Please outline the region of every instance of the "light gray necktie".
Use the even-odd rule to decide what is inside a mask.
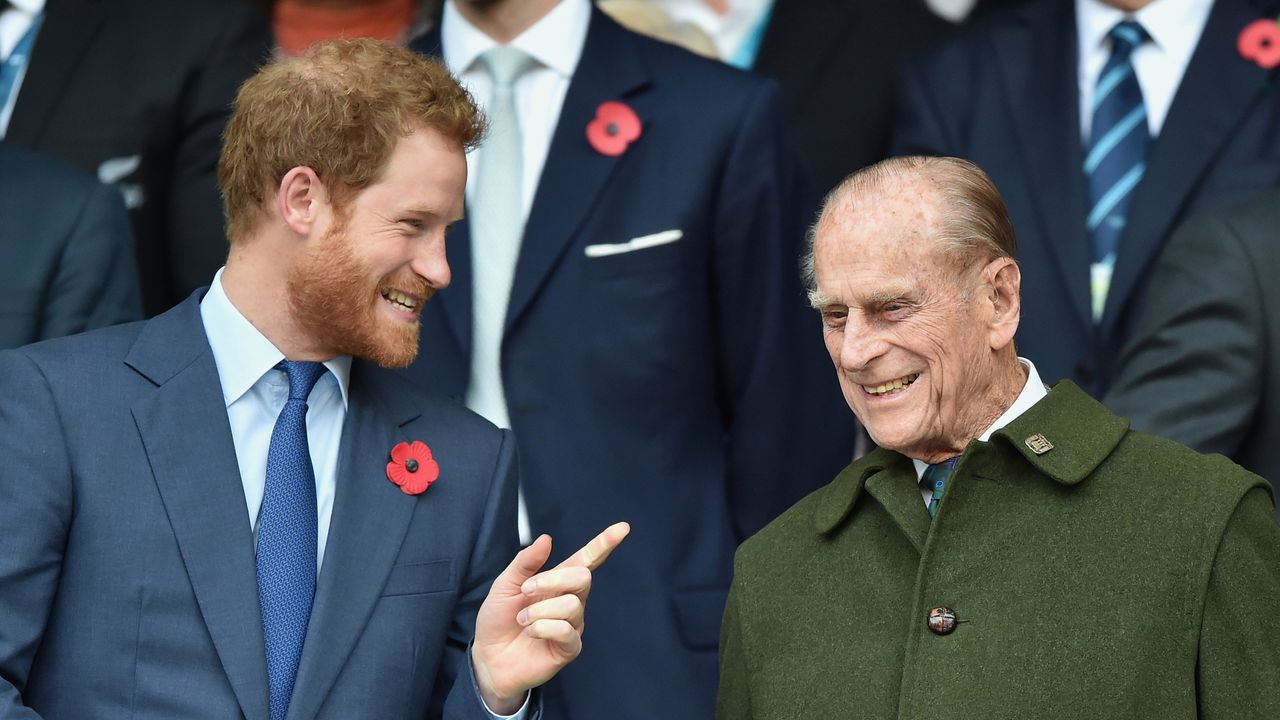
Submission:
[[[473,327],[470,381],[467,396],[467,406],[501,427],[510,427],[501,376],[500,351],[504,324],[524,226],[522,194],[523,168],[523,145],[514,96],[514,83],[532,67],[534,60],[520,49],[498,45],[481,56],[494,84],[488,109],[489,135],[478,150],[475,187],[469,215],[472,247],[473,293]]]

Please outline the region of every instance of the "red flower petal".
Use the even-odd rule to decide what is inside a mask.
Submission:
[[[1258,19],[1244,28],[1238,37],[1238,50],[1243,58],[1253,61],[1265,70],[1280,66],[1280,28],[1275,20],[1267,19]]]
[[[598,106],[595,119],[588,124],[586,133],[589,142],[596,151],[604,155],[614,157],[622,154],[630,144],[641,136],[642,128],[639,118],[630,107],[623,103],[615,101],[608,101]]]
[[[407,494],[416,495],[426,490],[439,476],[439,465],[433,458],[429,447],[421,441],[413,441],[412,443],[400,442],[391,449],[392,460],[386,465],[386,472],[389,480]]]

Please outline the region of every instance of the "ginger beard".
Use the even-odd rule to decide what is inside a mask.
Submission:
[[[348,231],[348,218],[340,214],[336,223],[290,272],[287,282],[288,303],[297,324],[328,351],[367,359],[385,368],[407,367],[417,356],[420,322],[404,322],[383,311],[377,304],[389,302],[382,295],[383,289],[394,288],[428,300],[434,291],[426,281],[410,271],[402,276],[376,276],[356,255],[355,244]]]

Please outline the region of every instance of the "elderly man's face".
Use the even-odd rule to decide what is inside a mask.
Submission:
[[[878,445],[930,462],[955,454],[967,441],[974,408],[982,407],[995,370],[991,344],[989,305],[982,303],[982,268],[961,271],[957,263],[940,253],[932,237],[940,216],[929,190],[904,187],[855,200],[845,199],[827,212],[817,230],[815,249],[817,291],[822,300],[825,342],[847,401]]]

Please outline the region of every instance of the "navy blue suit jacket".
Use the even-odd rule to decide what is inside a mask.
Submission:
[[[1016,340],[1020,353],[1034,359],[1046,383],[1069,377],[1098,398],[1114,380],[1119,351],[1137,317],[1153,261],[1174,227],[1191,213],[1233,202],[1280,182],[1280,91],[1271,74],[1239,56],[1236,37],[1249,22],[1280,12],[1275,0],[1217,0],[1180,84],[1131,205],[1103,318],[1097,327],[1092,323],[1089,298],[1091,243],[1085,228],[1086,201],[1077,76],[1077,39],[1073,4],[1068,0],[1029,0],[976,23],[947,45],[916,60],[905,70],[893,154],[953,155],[973,160],[992,176],[1008,207],[1018,236],[1018,259],[1022,269],[1022,319]]]
[[[855,426],[823,351],[819,318],[807,308],[799,277],[797,255],[811,211],[776,85],[627,31],[594,11],[583,52],[567,93],[519,250],[502,351],[503,377],[512,426],[521,441],[521,476],[533,531],[552,533],[561,556],[586,542],[606,523],[626,518],[634,528],[628,541],[599,573],[588,607],[583,655],[546,687],[547,717],[698,720],[714,715],[718,633],[736,545],[799,498],[828,480],[851,459]],[[447,242],[454,283],[426,305],[421,356],[408,372],[418,383],[463,397],[469,381],[473,272],[483,272],[485,258],[473,257],[465,224]],[[620,99],[639,115],[644,133],[618,158],[593,151],[585,134],[599,104]],[[619,243],[672,229],[683,233],[675,242],[602,257],[588,257],[587,246]],[[438,53],[438,33],[418,44],[420,50]]]
[[[198,294],[157,318],[0,353],[0,620],[0,718],[188,718],[267,720],[267,675],[250,524],[222,392],[198,311]],[[355,361],[339,456],[332,523],[288,720],[440,717],[455,720],[488,720],[465,670],[453,685],[472,635],[475,613],[491,582],[515,553],[515,457],[510,433],[498,431],[461,407],[428,396],[392,373]],[[421,496],[404,495],[384,474],[392,445],[413,439],[428,443],[442,470],[439,479]]]
[[[92,177],[9,143],[0,143],[0,258],[0,348],[10,348],[107,325],[135,320],[142,317],[141,295],[127,215],[118,191],[95,181]]]

